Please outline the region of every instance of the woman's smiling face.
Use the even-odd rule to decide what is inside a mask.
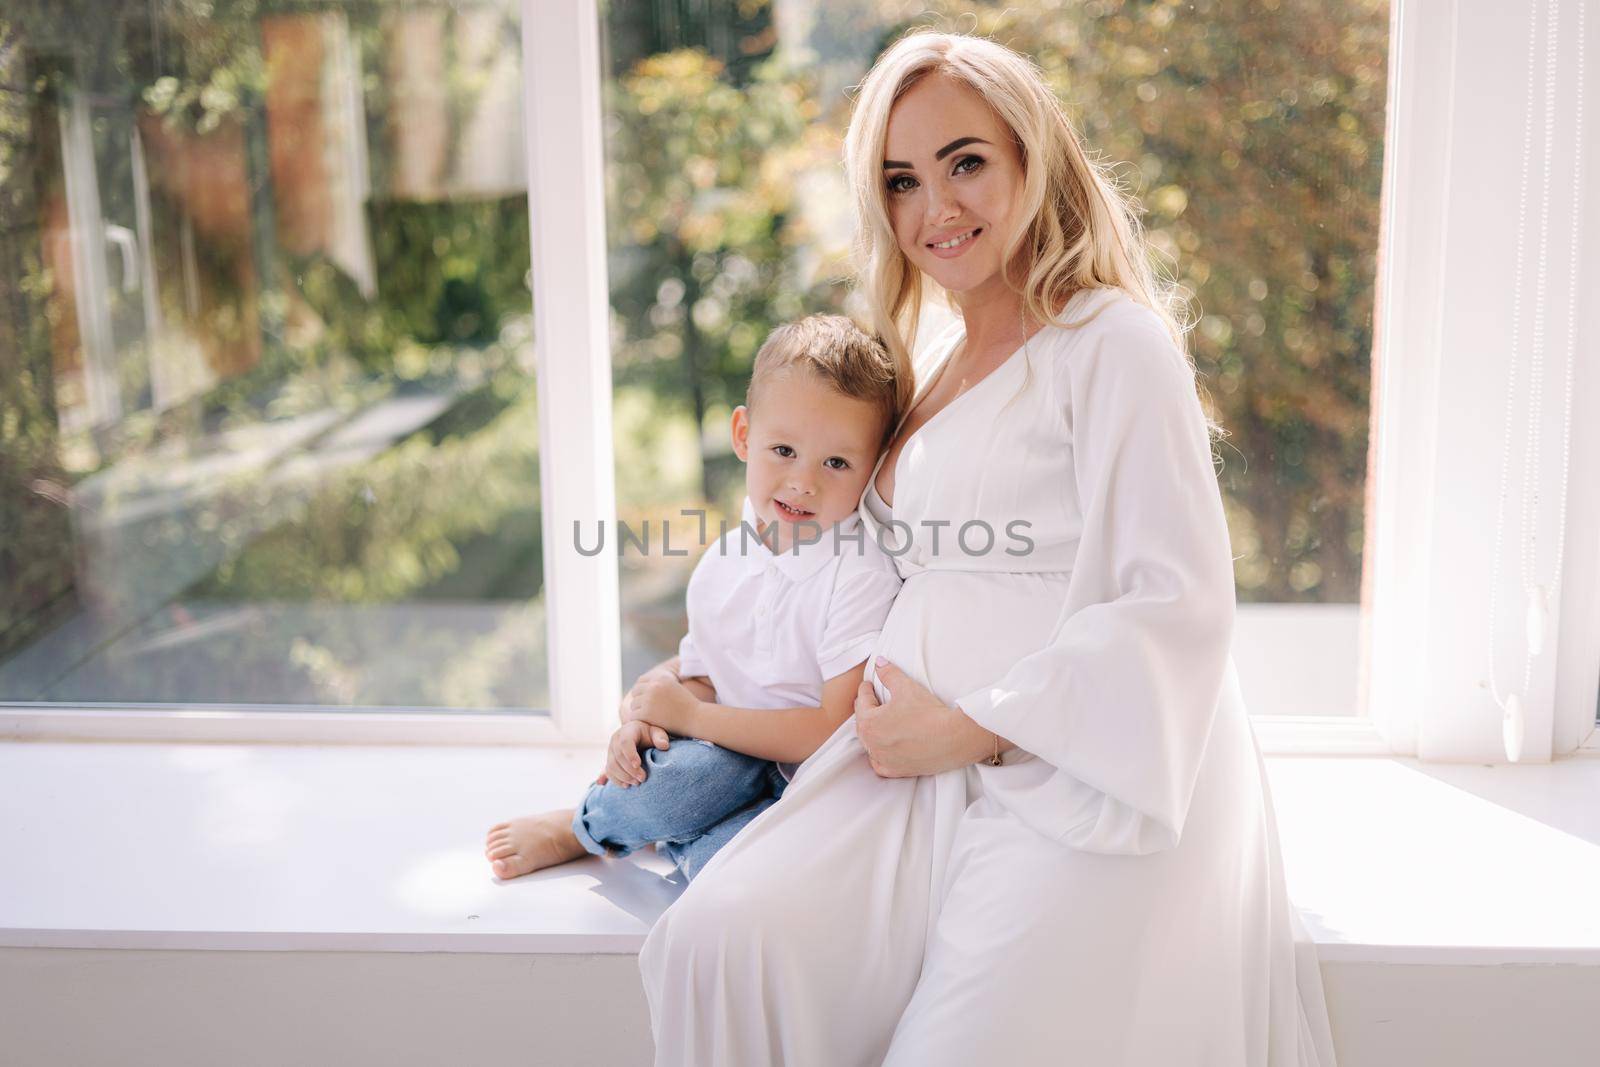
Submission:
[[[894,105],[887,124],[883,169],[889,217],[900,249],[914,265],[947,290],[966,294],[999,279],[1002,249],[1012,227],[1023,176],[1021,155],[1008,128],[974,90],[948,75],[935,73],[921,78]]]

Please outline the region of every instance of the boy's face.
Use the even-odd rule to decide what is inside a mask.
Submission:
[[[855,510],[874,466],[883,429],[881,413],[870,403],[844,396],[806,370],[791,370],[767,379],[753,399],[755,411],[739,405],[732,415],[733,447],[746,466],[746,492],[760,522],[758,533],[765,533],[768,525],[777,521],[780,551],[792,545],[796,535],[812,540]]]

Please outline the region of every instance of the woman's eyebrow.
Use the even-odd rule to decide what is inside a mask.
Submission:
[[[973,143],[991,145],[985,139],[969,136],[954,140],[936,152],[934,157],[936,161],[941,161],[947,156],[960,148]],[[884,160],[883,169],[914,169],[910,163],[893,160]]]
[[[975,143],[987,145],[991,143],[980,138],[969,136],[953,141],[935,153],[935,160],[940,161],[953,152],[966,145]]]

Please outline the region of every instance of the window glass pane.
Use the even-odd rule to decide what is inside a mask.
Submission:
[[[618,0],[606,6],[608,195],[615,332],[617,477],[623,521],[659,523],[692,506],[737,519],[743,469],[729,448],[727,424],[760,341],[776,322],[810,311],[853,309],[846,279],[851,223],[840,155],[850,95],[880,50],[910,26],[941,22],[995,37],[1037,60],[1087,139],[1137,194],[1163,269],[1187,290],[1196,324],[1189,341],[1209,407],[1230,434],[1218,447],[1241,606],[1235,656],[1256,713],[1355,714],[1358,684],[1374,293],[1385,116],[1389,13],[1387,0],[1356,0],[1331,7],[1298,0],[1239,6],[1218,1],[912,4],[882,0],[720,0],[694,5]],[[684,626],[681,589],[694,560],[665,557],[658,541],[648,553],[630,549],[622,560],[625,682],[672,649]]]
[[[72,0],[0,18],[0,295],[0,435],[0,700],[542,709],[547,694],[519,20],[516,0],[339,3],[298,0]]]

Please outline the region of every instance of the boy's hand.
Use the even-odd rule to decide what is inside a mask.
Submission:
[[[658,677],[676,681],[679,677],[676,670],[676,659],[667,664],[662,664],[648,670],[640,676],[639,682],[652,677]]]
[[[678,680],[676,669],[679,659],[675,656],[670,660],[651,668],[641,675],[633,687],[623,695],[618,711],[620,721],[625,722],[636,720],[645,717],[629,711],[641,684],[648,678],[657,677],[674,681]]]
[[[623,787],[640,784],[646,779],[646,773],[638,750],[648,745],[664,750],[669,747],[670,739],[666,730],[647,722],[631,721],[624,724],[612,734],[608,747],[606,767],[601,777],[601,785],[608,779]]]
[[[689,734],[688,722],[699,702],[698,698],[675,677],[664,672],[651,672],[640,678],[625,700],[621,713],[624,722],[644,721],[680,734]]]

